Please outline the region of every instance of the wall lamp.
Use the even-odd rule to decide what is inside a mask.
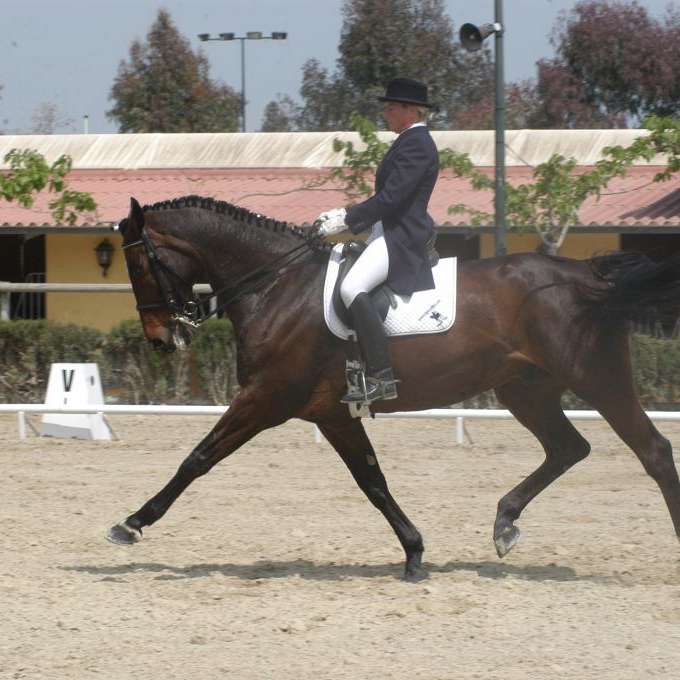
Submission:
[[[102,268],[102,276],[106,277],[108,268],[111,266],[114,249],[114,247],[109,240],[105,238],[94,249],[96,255],[97,263]]]

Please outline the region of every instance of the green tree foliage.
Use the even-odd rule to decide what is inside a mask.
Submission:
[[[347,129],[350,116],[356,106],[358,95],[349,82],[338,73],[330,74],[316,60],[312,59],[304,63],[303,70],[302,83],[300,91],[303,102],[299,109],[297,120],[298,129],[308,131],[322,131]]]
[[[633,152],[638,154],[639,158],[650,158],[655,154],[662,154],[666,156],[666,167],[654,177],[656,182],[669,180],[672,175],[680,170],[680,119],[666,116],[658,116],[654,115],[645,120],[644,127],[650,132],[648,136],[638,138],[635,142]]]
[[[95,211],[97,206],[91,194],[72,190],[68,187],[65,178],[72,167],[72,161],[69,156],[63,155],[50,165],[41,154],[34,150],[27,149],[23,150],[14,149],[5,156],[4,161],[10,168],[9,172],[0,174],[0,199],[10,202],[15,201],[24,207],[29,208],[33,206],[36,194],[44,190],[57,195],[49,203],[49,208],[57,223],[74,224],[82,214]]]
[[[597,162],[593,169],[585,172],[576,170],[576,159],[554,154],[545,162],[533,169],[533,182],[516,186],[506,182],[506,218],[511,229],[521,232],[535,232],[542,238],[538,251],[556,255],[567,236],[569,228],[579,223],[579,211],[585,201],[592,196],[598,197],[612,178],[623,176],[635,159],[629,154],[619,154],[613,149],[604,149],[606,158]],[[446,149],[442,154],[442,167],[451,169],[457,176],[469,179],[474,189],[494,192],[495,179],[474,168],[467,155]],[[494,216],[486,212],[473,210],[462,204],[450,207],[448,212],[470,214],[472,225],[493,224]]]
[[[269,102],[265,108],[261,128],[261,132],[289,132],[296,130],[296,118],[298,114],[298,108],[294,101],[288,96],[283,96],[279,95],[277,100]]]
[[[115,103],[106,116],[118,123],[120,132],[127,133],[170,132],[227,132],[237,130],[241,98],[229,86],[215,82],[210,78],[207,58],[200,52],[194,54],[187,39],[180,34],[167,11],[161,9],[147,36],[146,42],[134,41],[130,47],[129,60],[122,60],[109,97]]]
[[[383,93],[387,82],[397,76],[411,77],[429,83],[432,101],[438,106],[431,119],[431,125],[436,128],[458,127],[462,124],[478,127],[471,114],[463,117],[462,113],[493,94],[493,67],[488,48],[474,54],[464,51],[454,36],[454,26],[445,11],[443,0],[345,0],[343,7],[343,23],[339,46],[340,55],[335,73],[331,73],[312,58],[303,67],[301,93],[302,102],[297,111],[290,111],[290,119],[299,130],[332,130],[349,129],[352,113],[357,112],[380,126],[382,105],[376,98]]]
[[[639,160],[650,161],[658,154],[666,155],[666,167],[655,175],[654,181],[665,181],[680,169],[680,120],[652,115],[644,124],[650,135],[640,136],[628,147],[608,147],[603,150],[604,158],[596,163],[592,170],[585,172],[577,169],[575,158],[567,159],[557,153],[533,170],[533,183],[518,185],[506,184],[506,211],[508,223],[518,231],[534,230],[541,238],[540,251],[552,254],[557,253],[568,233],[570,227],[579,224],[579,210],[589,197],[599,197],[611,179],[625,175],[629,167]],[[494,179],[475,169],[466,154],[446,150],[440,154],[441,167],[450,168],[457,176],[469,178],[474,189],[494,191]],[[459,203],[449,209],[451,213],[465,213],[471,216],[473,224],[493,224],[493,215],[471,209]]]
[[[389,148],[390,144],[383,142],[379,139],[376,125],[370,120],[355,112],[351,117],[351,128],[359,134],[364,149],[357,150],[352,142],[334,139],[333,146],[335,152],[342,152],[344,156],[343,165],[331,171],[330,177],[341,184],[347,197],[353,201],[369,196],[373,193],[373,178],[376,169]]]
[[[533,170],[533,182],[516,186],[506,183],[506,216],[511,229],[521,232],[536,232],[541,238],[540,252],[556,254],[566,238],[569,228],[579,223],[579,210],[590,196],[599,197],[611,179],[625,175],[628,168],[639,159],[650,160],[658,153],[668,154],[669,161],[666,170],[657,175],[657,181],[661,181],[680,168],[680,122],[667,119],[651,118],[648,124],[651,134],[645,137],[638,137],[630,147],[610,147],[603,150],[605,158],[599,161],[587,172],[577,169],[576,160],[556,154]],[[376,126],[369,120],[355,113],[352,119],[352,126],[359,134],[363,148],[358,150],[353,143],[335,139],[334,150],[344,154],[343,165],[331,173],[332,178],[341,184],[349,200],[353,201],[372,194],[373,173],[390,146],[379,139]],[[456,176],[468,179],[475,190],[494,192],[495,186],[494,178],[476,169],[468,155],[448,149],[439,151],[440,169],[452,171]],[[494,215],[485,212],[474,210],[463,204],[456,204],[449,209],[450,213],[469,215],[472,225],[493,225]]]

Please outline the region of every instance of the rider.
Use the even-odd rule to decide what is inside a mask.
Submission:
[[[427,206],[438,175],[438,153],[425,122],[430,105],[426,84],[407,78],[396,78],[387,85],[385,96],[378,99],[385,103],[383,114],[389,129],[399,135],[386,154],[376,172],[375,194],[367,200],[347,208],[338,208],[321,214],[319,232],[323,237],[349,229],[354,235],[371,228],[366,248],[341,284],[341,296],[350,313],[366,363],[367,396],[350,393],[341,400],[346,402],[397,398],[397,392],[386,338],[382,322],[369,294],[376,287],[386,281],[397,294],[408,296],[417,291],[435,288],[426,244],[434,239],[434,222],[427,212]]]

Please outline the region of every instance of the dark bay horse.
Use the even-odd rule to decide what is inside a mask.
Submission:
[[[398,400],[372,404],[376,412],[430,409],[456,403],[489,389],[544,446],[545,461],[499,501],[492,535],[499,557],[506,555],[520,535],[514,523],[528,503],[558,477],[589,454],[590,446],[565,416],[559,398],[568,388],[595,407],[636,455],[663,493],[676,533],[680,538],[680,486],[670,443],[659,433],[641,408],[632,382],[628,322],[641,309],[672,310],[677,316],[680,297],[680,261],[674,258],[657,265],[641,255],[618,253],[583,262],[528,253],[461,263],[458,278],[459,298],[455,325],[446,333],[393,338],[389,341],[395,372],[401,381]],[[223,417],[183,462],[165,487],[129,517],[109,530],[110,541],[132,544],[142,538],[142,529],[157,522],[190,484],[261,431],[297,417],[316,424],[343,460],[361,489],[392,526],[406,554],[405,579],[424,579],[422,536],[392,497],[360,419],[354,419],[339,400],[344,393],[344,343],[327,330],[322,311],[322,290],[329,249],[302,231],[213,199],[187,197],[143,208],[132,198],[129,216],[121,222],[126,261],[146,337],[158,348],[169,349],[189,341],[194,312],[192,283],[208,280],[233,324],[237,340],[239,391]]]

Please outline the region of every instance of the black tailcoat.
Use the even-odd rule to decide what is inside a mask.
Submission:
[[[434,234],[434,223],[426,209],[438,175],[438,156],[435,144],[425,126],[415,126],[401,133],[391,146],[377,170],[375,184],[375,195],[347,210],[346,223],[354,234],[370,229],[375,222],[382,221],[389,258],[388,284],[399,295],[409,295],[416,291],[434,288],[433,277],[426,250],[426,243]]]

